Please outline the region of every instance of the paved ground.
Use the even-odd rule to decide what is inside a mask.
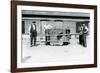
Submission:
[[[87,44],[88,46],[86,48],[78,44],[78,39],[74,38],[73,37],[70,41],[70,44],[66,46],[51,46],[39,45],[35,47],[30,47],[30,43],[29,36],[25,35],[27,36],[23,35],[22,46],[22,62],[25,63],[35,63],[42,62],[40,63],[51,62],[58,62],[73,61],[89,61],[90,57],[90,52],[89,43],[89,39],[87,40],[88,44]]]

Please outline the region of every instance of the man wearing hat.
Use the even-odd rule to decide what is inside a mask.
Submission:
[[[36,39],[37,35],[36,26],[36,22],[35,21],[33,22],[32,23],[29,28],[30,40],[30,44],[32,48],[33,45],[33,39],[34,41],[34,46],[36,46]]]
[[[87,47],[87,43],[86,38],[88,31],[88,29],[86,25],[84,24],[83,23],[80,29],[80,33],[79,40],[80,44],[81,44],[85,47]]]

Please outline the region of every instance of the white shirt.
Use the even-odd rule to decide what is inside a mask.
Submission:
[[[53,27],[50,25],[44,25],[44,28],[47,29],[51,29]]]
[[[33,29],[35,30],[36,29],[34,24],[32,24]],[[29,27],[29,33],[30,35],[31,24]]]
[[[85,33],[89,32],[88,31],[88,29],[86,25],[85,28],[86,30]],[[83,26],[79,29],[82,30],[83,30]]]

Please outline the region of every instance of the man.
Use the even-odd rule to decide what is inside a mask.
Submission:
[[[66,30],[65,31],[65,35],[66,33],[65,37],[67,38],[64,39],[66,39],[64,43],[63,41],[63,45],[67,45],[71,43],[70,42],[69,40],[71,39],[70,31],[71,32],[68,26]]]
[[[29,28],[30,40],[30,44],[32,48],[33,44],[33,38],[34,40],[34,46],[36,46],[36,39],[37,35],[36,26],[36,22],[32,22],[32,23]]]
[[[46,24],[44,25],[45,33],[45,43],[46,45],[50,45],[50,30],[52,29],[52,25],[48,24]]]
[[[85,47],[87,47],[86,37],[88,30],[87,26],[84,24],[83,24],[81,28],[79,39],[80,44],[81,44]]]

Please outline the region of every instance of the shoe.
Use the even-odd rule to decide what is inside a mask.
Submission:
[[[29,46],[32,47],[34,45]]]

